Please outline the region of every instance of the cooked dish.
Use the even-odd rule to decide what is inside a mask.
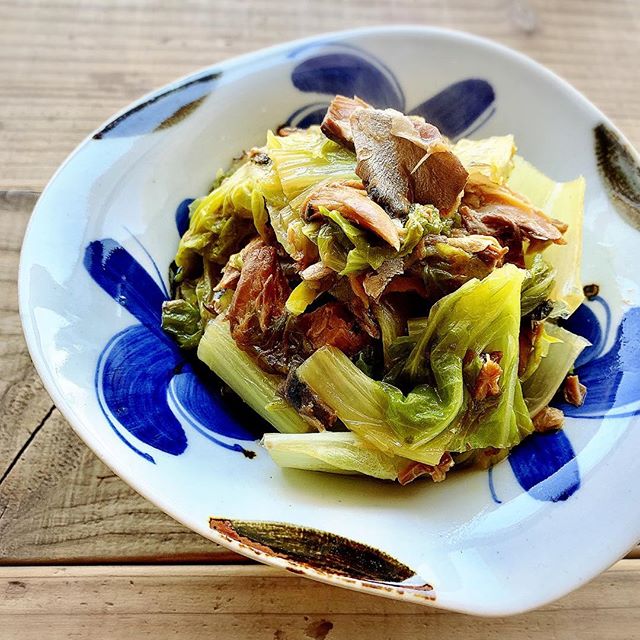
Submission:
[[[197,350],[197,357],[280,433],[265,433],[262,443],[279,466],[329,472],[363,474],[404,484],[424,475],[440,482],[452,467],[494,464],[531,432],[562,428],[563,412],[552,406],[557,393],[573,404],[581,404],[586,391],[571,368],[587,342],[560,325],[582,303],[583,291],[579,280],[584,179],[557,184],[517,155],[513,135],[451,143],[420,117],[374,108],[356,97],[335,96],[321,125],[267,133],[266,145],[248,151],[217,178],[210,193],[190,204],[190,222],[171,267],[172,300],[163,305],[163,327],[184,350]]]

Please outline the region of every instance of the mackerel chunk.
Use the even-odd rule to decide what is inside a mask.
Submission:
[[[362,179],[370,197],[395,217],[407,216],[411,204],[433,204],[444,216],[452,213],[457,206],[468,176],[467,172],[451,150],[448,142],[435,127],[425,122],[422,118],[406,116],[392,109],[383,110],[359,108],[351,114],[350,123],[357,160],[356,174]]]
[[[354,147],[350,123],[350,118],[355,111],[362,108],[369,109],[373,109],[373,107],[358,97],[350,98],[341,95],[337,95],[332,101],[321,124],[321,131],[330,139],[353,151]]]
[[[450,145],[437,128],[418,116],[407,116],[393,109],[379,110],[360,99],[337,95],[331,103],[321,125],[322,132],[332,140],[356,152],[357,162],[356,172],[362,179],[370,197],[395,217],[401,217],[407,214],[411,203],[435,205],[444,216],[452,213],[459,203],[459,197],[465,185],[468,174],[458,159],[453,153]]]

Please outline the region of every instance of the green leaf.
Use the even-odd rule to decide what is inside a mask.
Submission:
[[[448,236],[451,231],[453,223],[453,218],[442,218],[439,213],[438,209],[432,205],[426,205],[414,204],[411,209],[404,226],[405,230],[405,234],[401,251],[402,255],[406,255],[410,253],[422,237],[427,234]]]
[[[345,235],[337,228],[331,224],[325,224],[320,229],[317,240],[320,258],[324,265],[339,273],[346,269],[348,249],[345,248]]]
[[[265,434],[262,442],[271,457],[280,467],[345,474],[363,474],[380,479],[395,480],[398,474],[398,469],[409,462],[395,456],[386,455],[352,432],[332,432],[326,431],[319,433],[297,434],[293,435],[277,434]]]
[[[498,184],[503,184],[513,169],[513,157],[516,150],[513,134],[504,136],[496,136],[479,140],[461,139],[454,145],[452,150],[469,173],[480,173]]]
[[[190,227],[181,239],[175,259],[176,264],[191,278],[203,261],[198,256],[223,266],[231,254],[239,250],[246,239],[257,230],[264,230],[266,212],[264,199],[258,189],[260,181],[266,170],[263,166],[248,161],[243,164],[207,196],[193,203],[190,209]]]
[[[555,302],[553,316],[567,318],[582,304],[584,297],[581,279],[582,235],[585,183],[584,177],[580,177],[570,182],[555,182],[543,174],[521,157],[515,156],[513,169],[507,182],[509,188],[525,196],[536,206],[543,210],[546,214],[567,224],[568,228],[563,237],[567,244],[561,245],[553,244],[544,250],[543,255],[545,259],[556,270],[555,283],[549,297]]]
[[[555,271],[551,265],[544,260],[541,254],[537,254],[534,258],[531,266],[527,271],[522,284],[521,299],[521,313],[524,316],[530,313],[549,298],[550,293],[554,286]]]
[[[324,180],[342,180],[359,179],[355,173],[356,160],[355,154],[327,138],[316,125],[304,130],[296,132],[284,137],[269,135],[266,148],[279,178],[282,190],[287,200],[291,201],[307,189]]]
[[[436,465],[444,451],[464,451],[474,448],[508,448],[518,443],[532,428],[517,375],[520,314],[520,287],[525,272],[507,264],[480,281],[474,279],[432,307],[425,329],[419,337],[405,366],[407,378],[413,382],[414,388],[406,395],[394,386],[374,381],[363,373],[340,351],[327,347],[320,349],[304,362],[298,370],[299,377],[310,386],[319,398],[333,409],[348,428],[384,452]],[[501,393],[482,402],[473,401],[465,389],[462,363],[468,349],[478,354],[495,351],[502,352],[500,385]]]
[[[315,299],[318,295],[318,287],[315,283],[304,280],[298,284],[290,294],[286,302],[286,308],[288,312],[294,316],[302,314],[306,309]]]
[[[202,333],[200,313],[198,307],[183,299],[165,301],[162,306],[162,329],[173,338],[182,349],[194,349],[198,346]]]
[[[283,381],[282,377],[266,373],[259,368],[249,355],[239,349],[230,334],[228,322],[218,319],[208,322],[198,348],[198,358],[202,361],[220,378],[240,396],[250,407],[282,433],[303,433],[309,431],[310,427],[301,417],[295,409],[282,400],[278,391]]]
[[[568,331],[551,323],[547,322],[544,327],[551,340],[548,344],[548,351],[546,356],[542,358],[534,373],[523,383],[523,390],[530,415],[534,416],[549,403],[574,365],[575,361],[580,354],[590,343],[584,338]]]

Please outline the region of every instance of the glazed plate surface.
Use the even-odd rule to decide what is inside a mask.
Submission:
[[[20,273],[20,307],[26,338],[36,367],[58,407],[87,444],[132,487],[179,521],[203,535],[248,556],[334,584],[450,609],[488,615],[522,612],[562,596],[608,567],[640,538],[640,319],[639,274],[640,174],[635,153],[601,113],[566,83],[520,54],[472,36],[435,29],[379,28],[325,35],[264,50],[205,69],[145,96],[95,131],[59,169],[38,202],[24,242]],[[263,142],[265,131],[286,123],[303,126],[318,122],[333,94],[357,95],[375,105],[422,115],[453,139],[514,133],[520,154],[557,181],[586,177],[583,282],[600,288],[576,313],[569,326],[593,342],[580,358],[576,369],[590,391],[582,408],[563,407],[569,417],[564,432],[531,437],[493,470],[454,473],[442,485],[419,481],[407,487],[359,478],[279,470],[258,443],[263,426],[256,416],[230,405],[160,330],[160,305],[167,296],[167,270],[187,221],[187,202],[207,191],[217,171],[242,150]]]

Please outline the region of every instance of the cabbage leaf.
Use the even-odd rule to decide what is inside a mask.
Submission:
[[[555,280],[555,271],[548,262],[544,260],[541,254],[536,254],[531,265],[527,271],[522,284],[521,299],[521,312],[523,316],[527,315],[548,299],[554,286]]]
[[[555,182],[543,174],[521,157],[515,156],[514,167],[507,182],[509,188],[527,197],[534,205],[543,210],[546,214],[567,224],[568,228],[564,235],[565,245],[553,244],[544,250],[543,257],[556,271],[555,284],[550,293],[550,297],[555,303],[552,317],[569,317],[580,305],[584,298],[581,279],[582,235],[585,182],[583,176],[566,183]]]
[[[162,329],[174,339],[181,348],[186,349],[195,349],[198,345],[199,341],[202,336],[202,330],[200,312],[197,306],[184,299],[173,300],[165,301],[162,306],[162,318],[161,323]]]
[[[480,173],[498,184],[503,184],[513,168],[513,158],[516,148],[513,135],[497,136],[479,140],[461,139],[453,146],[452,150],[469,173]]]
[[[358,369],[346,356],[336,349],[325,347],[317,351],[300,366],[298,375],[320,399],[333,409],[348,428],[387,454],[396,455],[436,465],[444,451],[465,451],[471,448],[509,448],[518,443],[532,428],[517,374],[518,362],[518,338],[520,319],[520,287],[525,273],[511,264],[494,271],[482,281],[472,280],[453,293],[443,298],[432,307],[427,323],[404,366],[405,377],[415,386],[406,396],[397,387],[372,380]],[[463,361],[468,350],[478,353],[501,351],[500,394],[480,404],[472,400],[464,385]]]
[[[266,151],[272,161],[279,178],[282,190],[286,198],[290,201],[299,196],[302,192],[324,180],[358,180],[355,170],[356,162],[355,154],[329,139],[323,134],[318,126],[312,126],[305,130],[297,131],[285,137],[275,136],[270,132],[267,139]]]
[[[218,318],[208,323],[199,344],[197,354],[199,359],[240,396],[250,407],[282,433],[304,433],[310,430],[310,426],[303,419],[296,410],[285,402],[279,394],[279,389],[283,381],[281,377],[263,372],[247,353],[240,350],[231,336],[228,321]]]
[[[551,339],[546,356],[542,358],[540,363],[533,374],[522,384],[527,406],[531,416],[535,416],[539,411],[549,404],[566,377],[573,367],[576,359],[585,348],[590,345],[589,341],[561,327],[547,322],[544,329]]]
[[[406,465],[408,461],[399,457],[386,455],[352,432],[326,432],[299,434],[265,434],[262,442],[270,456],[280,467],[306,470],[321,471],[343,474],[362,474],[381,479],[393,480],[397,478],[399,468]]]

